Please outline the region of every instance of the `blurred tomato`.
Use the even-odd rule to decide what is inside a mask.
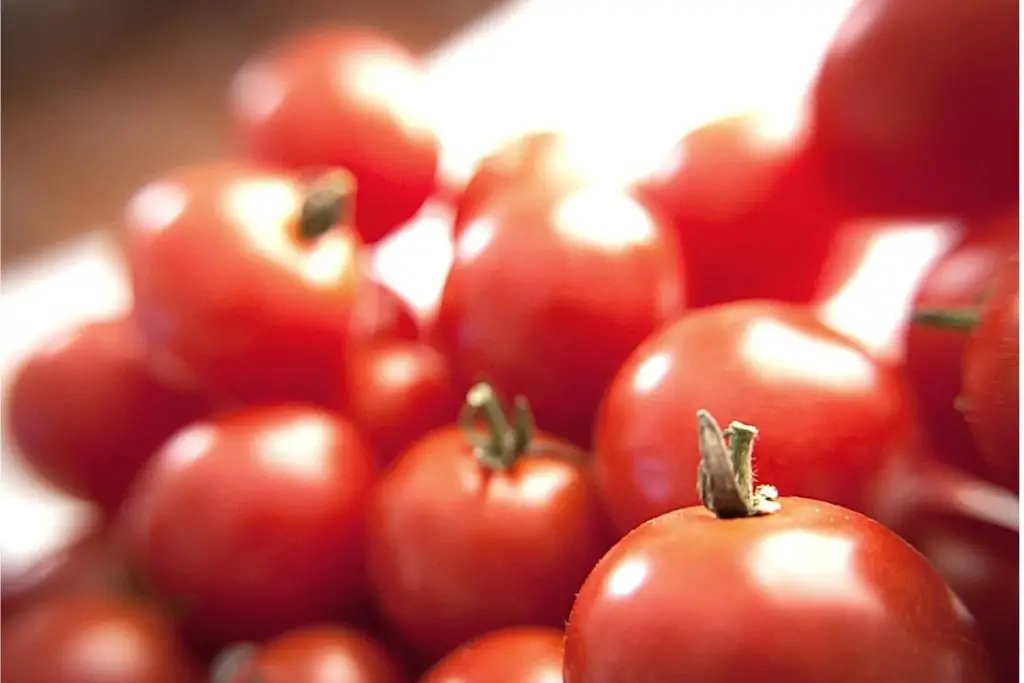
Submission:
[[[563,666],[563,633],[561,629],[537,627],[513,627],[492,632],[463,644],[447,655],[420,679],[420,683],[561,683]]]
[[[419,323],[416,315],[405,301],[389,285],[379,282],[368,275],[356,299],[353,317],[354,337],[358,343],[373,342],[379,340],[415,340],[420,336]]]

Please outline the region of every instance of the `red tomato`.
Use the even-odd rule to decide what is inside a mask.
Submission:
[[[842,218],[838,207],[824,191],[802,157],[803,131],[801,121],[753,111],[712,123],[687,135],[670,155],[662,169],[638,183],[637,195],[672,221],[686,259],[686,282],[690,306],[699,307],[741,299],[764,298],[803,302],[811,298],[832,234]]]
[[[300,407],[267,407],[247,410],[186,428],[170,440],[150,463],[122,511],[119,533],[129,560],[155,589],[183,604],[186,628],[202,646],[222,644],[230,640],[264,638],[310,622],[351,615],[364,592],[364,512],[374,480],[372,457],[350,423],[317,409]]]
[[[544,683],[561,683],[563,664],[563,633],[561,629],[537,627],[513,627],[492,632],[464,644],[444,658],[420,679],[420,683]]]
[[[487,385],[478,385],[470,391],[461,425],[440,429],[415,442],[396,462],[379,483],[369,523],[370,573],[382,614],[395,633],[425,660],[434,660],[463,642],[498,628],[517,625],[562,625],[579,584],[608,545],[607,527],[582,454],[567,444],[542,433],[532,433],[526,405],[519,400],[512,425]],[[487,437],[475,429],[476,410],[491,430]]]
[[[912,426],[897,370],[874,360],[859,346],[822,325],[810,310],[791,304],[752,301],[729,304],[695,312],[650,338],[623,366],[604,397],[596,432],[595,463],[598,485],[621,534],[669,510],[696,504],[695,477],[698,459],[695,424],[684,417],[703,407],[760,425],[764,431],[756,461],[757,474],[786,491],[860,509],[883,463],[907,444]]]
[[[434,189],[438,158],[438,142],[429,121],[429,104],[423,70],[418,60],[403,47],[381,34],[366,29],[344,28],[300,35],[247,63],[236,76],[232,89],[232,107],[244,148],[254,159],[293,168],[339,166],[350,169],[358,182],[356,225],[366,241],[375,242],[415,214]]]
[[[416,340],[420,335],[418,319],[408,304],[388,286],[368,277],[355,303],[353,336],[359,341],[394,340]]]
[[[965,413],[981,457],[998,482],[1016,492],[1019,487],[1019,328],[1018,306],[1019,278],[1018,258],[1015,253],[1008,262],[1002,264],[990,296],[985,302],[977,327],[972,334],[964,354],[963,379],[963,392]]]
[[[733,422],[728,447],[720,427],[702,410],[699,431],[701,497],[705,506],[674,511],[638,526],[601,559],[578,593],[566,629],[564,683],[662,683],[669,681],[732,683],[770,677],[790,683],[872,683],[886,679],[908,683],[987,683],[987,663],[969,615],[928,563],[901,539],[870,518],[832,504],[801,498],[778,498],[774,487],[752,488],[749,451],[758,430]]]
[[[167,437],[184,425],[200,417],[206,408],[205,401],[190,391],[174,387],[156,376],[146,363],[146,347],[136,328],[125,318],[84,324],[37,349],[24,363],[12,381],[7,398],[5,428],[26,461],[49,482],[72,494],[99,504],[109,511],[117,508],[141,466]]]
[[[351,199],[351,179],[341,172],[326,177],[322,182],[306,187],[287,176],[239,165],[192,168],[146,186],[132,199],[127,212],[126,248],[136,300],[137,316],[154,347],[160,350],[160,363],[185,364],[216,390],[253,403],[281,400],[331,401],[349,340],[354,301],[361,279],[356,260],[358,240],[345,222],[344,203]]]
[[[42,603],[7,621],[4,626],[0,677],[9,683],[187,683],[200,681],[171,624],[148,604],[105,595],[73,595]]]
[[[911,214],[980,212],[1016,202],[1018,187],[1018,0],[860,0],[841,28],[820,70],[814,92],[812,147],[836,188],[866,212]]]
[[[514,193],[479,213],[456,240],[455,257],[445,285],[432,338],[453,363],[453,372],[462,388],[481,377],[493,382],[503,393],[528,395],[542,427],[583,447],[589,445],[594,417],[600,396],[622,362],[646,336],[679,313],[684,303],[678,255],[667,229],[622,191],[603,186],[593,186],[556,197]]]
[[[346,412],[372,445],[380,466],[387,466],[415,439],[449,422],[460,406],[462,397],[455,389],[445,358],[434,349],[422,343],[396,340],[380,342],[360,352],[356,357],[346,378]]]
[[[407,678],[401,668],[383,646],[357,630],[339,626],[310,626],[288,632],[279,636],[252,652],[238,651],[240,662],[225,662],[228,666],[214,678],[217,683],[333,683],[340,681],[347,683],[403,683]],[[235,652],[228,650],[227,657],[234,658]]]

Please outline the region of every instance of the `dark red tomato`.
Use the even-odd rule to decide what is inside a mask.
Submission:
[[[1018,259],[1016,254],[1002,264],[990,296],[984,304],[978,324],[971,336],[964,354],[963,377],[964,410],[979,452],[986,465],[1000,484],[1014,491],[1019,489],[1019,322],[1018,310],[1019,274]]]
[[[1016,202],[1018,189],[1018,0],[860,0],[841,27],[820,70],[813,96],[812,147],[835,188],[865,212],[911,214],[981,212]]]
[[[353,335],[358,342],[382,340],[416,340],[419,336],[419,322],[409,305],[387,285],[368,277],[365,282],[365,286],[361,287],[355,306]]]
[[[219,672],[214,678],[215,683],[343,683],[402,683],[408,679],[398,664],[384,646],[357,630],[339,626],[310,626],[285,633],[261,646],[249,656],[243,655],[237,664],[231,663],[230,670]]]
[[[428,118],[430,106],[422,65],[409,51],[385,36],[368,29],[344,28],[299,35],[248,62],[236,76],[232,89],[232,107],[245,151],[254,159],[292,168],[342,166],[351,170],[358,183],[356,224],[365,240],[375,242],[415,214],[434,189],[439,145]]]
[[[74,495],[97,503],[109,511],[117,508],[138,471],[159,445],[179,428],[203,415],[207,407],[205,401],[194,393],[174,386],[156,376],[147,364],[147,349],[137,329],[125,318],[84,324],[37,349],[21,366],[12,381],[7,395],[5,429],[28,464],[54,485]]]
[[[668,230],[623,191],[603,186],[593,186],[573,192],[531,200],[527,192],[510,194],[477,215],[456,240],[454,260],[443,291],[432,339],[451,360],[455,377],[462,388],[481,377],[493,382],[503,393],[528,395],[541,427],[582,447],[589,446],[596,409],[603,391],[622,362],[645,337],[681,312],[684,302],[679,256]]]
[[[513,627],[492,632],[462,645],[439,662],[420,679],[420,683],[538,683],[562,683],[564,632],[560,629],[537,627]]]
[[[809,309],[792,304],[753,301],[729,304],[694,312],[650,338],[624,365],[605,394],[596,431],[595,464],[598,484],[620,533],[671,510],[696,504],[695,474],[698,460],[695,423],[688,417],[701,407],[755,424],[763,429],[755,464],[757,475],[787,491],[861,509],[883,463],[908,444],[912,426],[900,378],[895,368],[879,363],[852,341],[825,327]]]
[[[803,131],[799,118],[754,111],[719,120],[688,134],[672,152],[661,170],[638,183],[637,194],[649,205],[670,219],[679,238],[686,261],[686,282],[690,306],[699,307],[741,299],[762,298],[802,302],[810,300],[832,236],[841,219],[840,209],[824,191],[802,157]]]
[[[374,480],[373,457],[349,422],[317,409],[300,407],[265,407],[232,414],[186,428],[170,440],[147,467],[122,512],[119,537],[132,564],[155,589],[181,604],[187,631],[204,647],[236,640],[265,638],[308,623],[351,615],[364,592],[364,514]]]
[[[872,515],[917,548],[947,582],[975,618],[982,638],[992,656],[999,683],[1019,681],[1019,503],[1014,495],[992,484],[924,459],[897,460],[888,468],[880,490],[879,503],[872,511]]]
[[[583,455],[568,444],[531,429],[528,414],[520,401],[511,424],[486,384],[471,389],[461,425],[440,429],[415,442],[396,462],[379,483],[369,523],[370,573],[382,614],[395,633],[425,660],[434,661],[465,641],[496,629],[516,625],[562,625],[577,588],[610,542],[606,525]],[[489,437],[475,429],[475,410],[490,429]]]
[[[358,239],[346,222],[345,203],[351,200],[351,179],[342,171],[308,187],[287,176],[236,164],[191,168],[148,185],[135,196],[127,210],[126,248],[139,319],[162,364],[185,365],[215,390],[248,402],[326,401],[334,397],[350,336],[353,302],[362,279],[357,264]]]
[[[356,355],[346,379],[346,412],[373,447],[379,466],[387,466],[417,438],[450,422],[452,416],[457,412],[462,400],[453,383],[446,359],[436,350],[423,343],[395,340],[380,342],[361,351]]]
[[[107,595],[92,594],[70,596],[41,603],[6,622],[4,626],[0,664],[3,680],[9,683],[191,683],[200,681],[171,624],[148,604]]]

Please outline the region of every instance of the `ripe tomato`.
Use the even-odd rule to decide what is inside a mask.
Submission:
[[[1019,326],[1018,308],[1019,276],[1018,258],[1015,253],[1001,268],[990,297],[985,302],[977,327],[972,334],[964,354],[963,377],[963,390],[965,413],[981,457],[998,482],[1016,492],[1019,487]]]
[[[269,637],[291,627],[352,614],[364,591],[364,514],[374,480],[372,456],[350,423],[318,409],[286,406],[251,409],[188,427],[170,440],[147,467],[121,513],[119,534],[129,560],[154,589],[182,603],[185,629],[204,647],[240,639]]]
[[[244,149],[256,160],[292,168],[342,166],[351,170],[359,184],[355,224],[366,241],[375,242],[415,214],[434,189],[438,158],[438,142],[429,121],[429,104],[423,70],[418,60],[403,47],[383,35],[366,29],[344,28],[296,36],[246,64],[237,75],[232,86],[232,108]]]
[[[754,111],[716,121],[689,134],[680,142],[657,173],[638,182],[637,195],[672,221],[686,260],[686,283],[690,306],[699,307],[741,299],[764,298],[806,303],[811,297],[833,233],[842,218],[838,205],[827,195],[803,157],[803,129],[799,118]]]
[[[269,402],[279,400],[328,401],[333,399],[349,339],[353,305],[361,279],[356,260],[358,240],[346,224],[345,203],[351,199],[352,180],[342,171],[325,177],[323,181],[306,187],[290,177],[240,165],[194,167],[146,186],[132,199],[127,212],[126,247],[139,322],[159,354],[160,365],[185,365],[216,390],[249,402]]]
[[[377,340],[415,340],[420,336],[418,319],[406,302],[387,285],[367,277],[355,303],[353,335],[358,342],[373,342]]]
[[[528,395],[542,427],[583,447],[589,446],[594,416],[601,395],[621,363],[646,336],[679,313],[684,301],[679,255],[666,228],[621,190],[604,186],[593,186],[554,197],[512,193],[477,215],[457,239],[454,260],[446,282],[431,337],[452,362],[453,373],[462,388],[483,376],[506,394]]]
[[[7,621],[4,626],[0,678],[11,683],[197,683],[200,679],[170,624],[151,605],[107,595],[93,594],[70,596],[43,602]]]
[[[473,683],[546,683],[561,682],[563,665],[563,633],[561,629],[538,627],[514,627],[491,632],[462,645],[439,662],[420,679],[420,683],[463,683],[469,681]]]
[[[855,512],[820,501],[801,498],[778,498],[773,486],[752,488],[749,451],[758,430],[733,422],[728,447],[714,419],[701,410],[699,434],[701,496],[705,506],[674,511],[638,526],[601,559],[581,588],[568,621],[565,644],[564,683],[659,683],[690,680],[705,683],[732,683],[771,676],[792,683],[871,683],[885,679],[907,683],[982,683],[989,682],[986,659],[968,614],[924,558],[880,524]]]
[[[434,349],[422,343],[395,340],[379,342],[358,353],[346,378],[346,412],[372,446],[381,467],[388,465],[415,439],[449,422],[461,404],[461,397],[454,387],[446,359]]]
[[[823,326],[810,310],[793,304],[752,301],[729,304],[694,312],[650,338],[624,365],[604,396],[595,437],[595,465],[598,485],[621,534],[669,510],[697,504],[694,475],[698,459],[695,424],[684,417],[703,407],[756,423],[764,429],[756,461],[758,475],[788,491],[860,510],[882,464],[907,444],[912,425],[897,371],[879,363],[853,342]]]
[[[433,661],[458,645],[494,629],[517,625],[562,625],[578,585],[609,544],[606,525],[582,454],[566,443],[532,430],[528,410],[520,399],[512,425],[488,385],[477,385],[470,391],[460,425],[440,429],[415,442],[394,464],[378,485],[369,523],[370,573],[382,615],[397,635],[425,660]],[[478,416],[490,429],[487,436],[475,430]]]
[[[1010,0],[933,1],[929,0],[861,0],[841,27],[820,70],[813,93],[812,148],[837,189],[866,212],[911,214],[983,212],[1016,202],[1018,187],[1018,1]]]
[[[16,373],[7,395],[5,431],[12,437],[24,459],[47,480],[71,494],[98,503],[109,512],[117,508],[138,471],[159,445],[176,430],[201,416],[207,407],[204,400],[193,392],[172,386],[156,376],[146,363],[146,345],[130,321],[120,318],[87,324],[66,333],[35,350]]]

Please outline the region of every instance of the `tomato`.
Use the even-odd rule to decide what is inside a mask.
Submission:
[[[482,377],[493,383],[503,393],[528,395],[541,427],[584,448],[590,444],[594,415],[601,395],[621,363],[646,336],[676,315],[684,304],[678,252],[666,228],[621,190],[606,186],[592,186],[555,197],[512,193],[477,215],[456,240],[455,254],[430,337],[452,362],[453,372],[461,388]]]
[[[176,387],[161,379],[147,366],[145,342],[128,319],[119,318],[89,323],[69,331],[39,347],[22,365],[9,385],[4,427],[29,465],[54,485],[72,494],[97,503],[109,511],[117,508],[139,469],[165,439],[182,426],[200,417],[207,408],[205,400],[191,391]]]
[[[636,194],[672,221],[686,259],[686,282],[690,306],[699,307],[741,299],[764,298],[801,302],[810,300],[832,236],[842,217],[842,211],[823,189],[803,157],[803,129],[799,119],[767,111],[752,111],[715,121],[687,135],[671,153],[660,170],[637,183]]]
[[[985,302],[977,327],[973,332],[964,353],[963,378],[963,393],[965,414],[982,458],[999,483],[1014,491],[1019,489],[1019,328],[1018,306],[1019,276],[1018,258],[1015,253],[1001,268],[990,296]]]
[[[434,189],[438,160],[438,142],[432,128],[424,74],[420,62],[402,46],[383,35],[367,29],[343,28],[299,35],[254,58],[239,71],[232,86],[232,111],[243,148],[255,160],[292,168],[342,166],[351,170],[359,184],[355,223],[368,243],[377,241],[415,214]]]
[[[1019,681],[1019,505],[1016,496],[997,486],[924,458],[896,460],[888,470],[879,493],[879,503],[872,511],[872,515],[917,548],[947,582],[975,618],[982,638],[992,657],[1000,683]]]
[[[911,683],[987,683],[987,662],[969,615],[925,559],[893,533],[871,519],[843,507],[804,498],[780,498],[773,486],[752,487],[749,454],[758,429],[741,423],[730,424],[728,444],[711,415],[701,410],[695,423],[699,434],[701,498],[705,506],[676,510],[645,523],[628,534],[601,559],[579,591],[566,629],[564,683],[663,683],[668,680],[725,683],[771,677],[791,683],[872,683],[883,679]]]
[[[279,406],[251,409],[223,416],[183,429],[160,450],[141,477],[119,518],[119,538],[132,565],[158,591],[181,604],[185,627],[197,644],[205,647],[233,640],[269,637],[294,626],[353,614],[364,589],[364,517],[374,479],[372,456],[349,421],[311,407]]]
[[[173,626],[148,604],[107,595],[92,594],[70,596],[41,603],[5,622],[2,642],[1,677],[10,683],[197,683],[200,679],[175,633]]]
[[[328,401],[333,399],[350,335],[353,309],[361,279],[356,257],[359,241],[346,223],[346,204],[351,198],[352,180],[340,170],[309,186],[283,175],[238,164],[190,168],[146,186],[129,203],[125,241],[138,319],[155,350],[159,366],[187,366],[201,381],[226,395],[249,402],[298,401]]]
[[[757,474],[795,495],[811,496],[860,510],[884,461],[908,445],[912,424],[896,368],[877,362],[857,344],[823,326],[809,309],[792,304],[754,301],[729,304],[693,312],[650,338],[624,365],[604,396],[596,432],[594,457],[598,485],[621,534],[665,512],[697,503],[694,474],[698,459],[695,424],[685,417],[702,407],[758,424],[764,430],[756,462]]]
[[[407,303],[387,285],[367,277],[355,303],[353,336],[359,341],[395,340],[414,340],[420,337],[419,323],[417,317]]]
[[[420,679],[420,683],[463,683],[469,681],[473,683],[552,683],[561,681],[563,665],[563,633],[560,629],[537,627],[513,627],[489,633],[462,645],[439,662]]]
[[[814,89],[811,148],[836,188],[860,209],[869,213],[927,214],[932,213],[979,213],[1015,203],[1018,191],[1018,23],[1018,0],[860,0],[840,29],[820,69]]]
[[[217,683],[331,683],[342,680],[346,683],[401,683],[407,680],[405,674],[385,647],[357,630],[339,626],[309,626],[282,634],[260,647],[253,652],[240,651],[239,662],[225,661],[227,665],[214,679]],[[230,650],[225,654],[233,660],[235,653]]]
[[[502,627],[520,625],[562,625],[575,592],[594,563],[609,546],[606,524],[582,454],[566,443],[533,429],[524,400],[517,400],[514,418],[507,417],[489,385],[479,384],[470,391],[460,425],[443,428],[423,437],[403,453],[379,482],[369,521],[369,571],[382,615],[398,637],[425,660],[433,661],[467,640]],[[488,435],[476,430],[477,417],[488,426]]]
[[[347,402],[345,411],[372,445],[380,466],[387,466],[416,438],[449,422],[461,404],[461,397],[454,387],[446,359],[434,349],[422,343],[396,340],[380,342],[365,349],[357,355],[347,376]]]

